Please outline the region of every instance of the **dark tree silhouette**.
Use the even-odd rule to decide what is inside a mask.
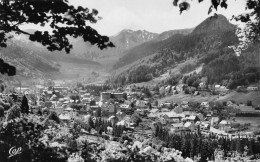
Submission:
[[[4,117],[4,109],[0,104],[0,117]]]
[[[77,94],[71,94],[70,97],[70,99],[74,100],[74,104],[76,101],[76,100],[80,100],[80,96]]]
[[[77,7],[77,8],[69,4],[68,0],[0,0],[0,47],[7,47],[7,40],[13,37],[13,34],[24,34],[29,36],[29,40],[40,43],[44,46],[50,51],[59,50],[57,51],[65,50],[68,54],[73,47],[69,41],[68,36],[75,38],[82,37],[85,42],[89,42],[93,45],[97,45],[101,49],[108,47],[114,47],[113,43],[109,41],[109,37],[100,35],[97,31],[86,24],[88,22],[92,23],[96,23],[99,18],[97,9],[90,10],[81,6]],[[29,33],[20,29],[21,26],[27,24],[37,24],[43,26],[48,26],[53,31],[39,31],[37,30],[33,33]],[[15,67],[6,63],[0,58],[0,72],[3,74],[7,74],[11,76],[15,75],[16,73]]]
[[[27,98],[24,94],[22,101],[21,108],[21,112],[24,113],[28,114],[29,112],[29,107]]]

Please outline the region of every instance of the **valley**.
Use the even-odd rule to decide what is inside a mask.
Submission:
[[[98,0],[77,1],[73,0],[0,0],[0,151],[0,162],[14,161],[37,162],[234,162],[260,162],[260,16],[259,12],[260,4],[257,0],[238,1],[216,0],[206,1],[200,0],[191,2],[184,0],[161,1],[157,0]]]

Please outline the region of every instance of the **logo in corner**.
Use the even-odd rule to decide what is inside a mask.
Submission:
[[[16,149],[17,148],[13,147],[9,150],[9,158],[22,153],[22,148],[20,147]]]

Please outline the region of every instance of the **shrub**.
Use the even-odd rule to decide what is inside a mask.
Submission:
[[[252,106],[252,101],[250,100],[247,101],[247,106]]]
[[[7,116],[7,121],[14,119],[18,117],[20,117],[21,110],[18,105],[16,105],[12,106],[8,111]]]
[[[56,112],[51,112],[49,116],[49,119],[52,120],[57,121],[55,122],[60,123],[60,120]]]

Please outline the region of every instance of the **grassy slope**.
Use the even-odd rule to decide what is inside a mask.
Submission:
[[[179,103],[183,101],[189,101],[200,102],[200,103],[204,101],[226,101],[233,100],[237,102],[235,103],[245,103],[249,100],[253,101],[253,105],[260,105],[260,91],[256,91],[245,93],[239,93],[235,91],[233,91],[228,94],[227,95],[218,97],[217,95],[213,96],[208,95],[204,97],[200,96],[202,95],[196,96],[187,95],[183,94],[179,94],[165,97],[159,100],[159,102],[172,101],[176,103]]]
[[[245,103],[249,100],[251,100],[254,106],[255,105],[260,105],[260,91],[252,91],[254,92],[243,93],[233,92],[229,94],[225,95],[227,96],[222,96],[218,99],[221,101],[224,101],[233,100],[237,102],[238,103]]]
[[[208,96],[203,97],[199,95],[200,96],[194,96],[188,95],[181,93],[182,94],[177,94],[165,97],[161,99],[159,99],[159,102],[162,102],[171,101],[175,103],[181,103],[183,101],[201,102],[206,101],[213,101],[217,100],[217,96],[212,96],[206,95]]]

